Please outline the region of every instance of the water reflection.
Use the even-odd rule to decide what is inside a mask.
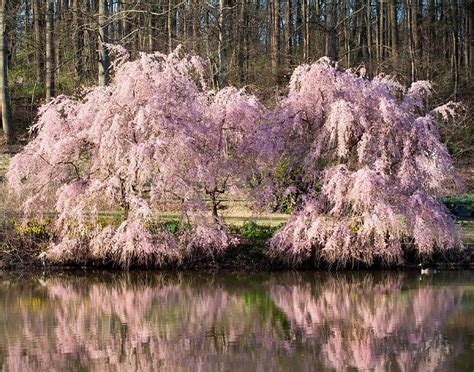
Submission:
[[[369,273],[343,274],[307,273],[199,275],[195,274],[131,273],[91,273],[57,274],[46,277],[0,277],[0,303],[3,309],[0,315],[0,363],[2,370],[13,371],[42,370],[46,371],[85,370],[115,371],[194,370],[339,370],[345,367],[376,370],[424,371],[447,370],[454,367],[472,371],[474,364],[472,349],[474,342],[474,299],[473,272],[445,273],[420,281],[418,275],[406,273],[379,274]]]
[[[285,312],[291,324],[292,333],[301,334],[304,340],[315,339],[321,346],[321,358],[326,366],[337,369],[348,366],[364,370],[368,369],[385,370],[390,367],[405,371],[424,370],[435,370],[452,355],[456,355],[462,347],[461,343],[450,344],[440,336],[449,316],[462,307],[463,289],[446,287],[419,286],[411,290],[404,289],[405,277],[402,273],[384,277],[381,281],[370,275],[355,277],[330,277],[322,284],[303,280],[298,276],[292,276],[270,286],[269,290],[274,303]]]

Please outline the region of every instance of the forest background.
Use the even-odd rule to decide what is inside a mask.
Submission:
[[[26,129],[35,120],[38,106],[56,95],[78,93],[81,87],[107,83],[109,60],[104,43],[119,44],[129,49],[133,59],[140,52],[170,52],[181,43],[187,52],[199,55],[208,61],[208,73],[216,89],[229,85],[244,87],[271,106],[283,93],[292,71],[297,65],[314,61],[325,55],[338,62],[341,68],[365,69],[369,77],[382,73],[393,74],[402,84],[424,79],[434,82],[434,93],[428,105],[433,107],[448,100],[463,101],[466,111],[456,122],[442,130],[443,140],[447,145],[465,182],[467,192],[472,191],[473,126],[474,30],[474,3],[470,0],[212,0],[121,0],[3,0],[1,13],[4,26],[3,43],[4,78],[8,81],[9,92],[4,92],[3,126],[12,143],[23,143],[28,140]]]

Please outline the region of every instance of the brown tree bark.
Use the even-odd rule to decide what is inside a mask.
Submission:
[[[411,17],[411,29],[413,41],[413,46],[415,55],[415,59],[418,61],[421,57],[421,36],[419,26],[419,14],[417,0],[409,0],[410,5]]]
[[[33,0],[33,25],[34,29],[35,49],[35,70],[36,80],[39,85],[44,81],[44,77],[43,50],[43,41],[41,29],[40,6],[40,0]]]
[[[59,76],[60,72],[62,55],[63,44],[62,46],[62,36],[64,33],[63,26],[66,22],[63,22],[63,12],[64,14],[63,5],[63,0],[57,0],[56,5],[56,10],[54,20],[55,27],[55,31],[57,35],[54,39],[55,65],[55,71]]]
[[[466,37],[468,46],[467,44],[466,48],[468,49],[468,78],[473,81],[474,77],[474,1],[470,0],[472,1],[468,1],[466,14],[467,18],[467,33]]]
[[[337,32],[336,28],[337,20],[337,7],[336,0],[327,0],[326,5],[327,9],[326,18],[326,26],[327,30],[326,35],[326,54],[330,59],[335,61],[338,59],[337,48]]]
[[[175,10],[174,9],[174,1],[172,0],[168,0],[167,21],[167,32],[168,44],[167,42],[168,48],[168,53],[170,53],[173,51],[174,47],[173,39],[175,22],[174,21]]]
[[[82,79],[83,69],[83,60],[82,56],[83,42],[83,35],[81,9],[81,0],[72,0],[73,28],[74,35],[73,39],[74,49],[74,59],[75,73],[76,77],[79,81]]]
[[[219,58],[218,71],[218,78],[217,80],[219,89],[227,85],[227,41],[225,40],[226,30],[226,23],[227,5],[225,0],[219,0],[219,5],[218,28],[218,54]]]
[[[1,0],[0,15],[0,83],[1,81],[0,97],[2,120],[2,126],[4,135],[8,144],[12,144],[15,140],[14,128],[12,120],[11,107],[10,94],[8,82],[8,60],[7,35],[6,18],[7,0]]]
[[[397,12],[396,0],[390,0],[388,6],[388,10],[390,30],[391,53],[393,66],[397,66],[398,60],[398,32],[396,12]]]
[[[272,10],[272,21],[271,44],[271,59],[272,73],[274,81],[278,84],[279,82],[280,65],[279,56],[279,49],[280,27],[280,0],[268,0]]]
[[[46,102],[49,102],[54,95],[54,76],[55,72],[54,59],[54,4],[53,0],[45,0],[46,18],[46,40],[45,44],[46,54],[46,65],[45,84]]]
[[[302,0],[302,20],[304,25],[303,40],[303,60],[305,61],[309,59],[310,55],[310,33],[309,29],[310,25],[310,1],[308,0]]]
[[[236,13],[238,18],[235,23],[236,24],[235,31],[235,37],[237,44],[237,66],[238,80],[242,85],[246,80],[246,61],[248,30],[247,32],[248,24],[248,1],[244,0],[238,6],[239,11]]]
[[[99,27],[98,50],[99,57],[98,62],[98,82],[100,86],[106,86],[109,82],[109,57],[107,49],[104,45],[109,42],[108,37],[108,5],[107,0],[99,0]]]
[[[373,72],[372,64],[374,55],[373,47],[372,30],[372,14],[371,5],[372,1],[371,0],[367,0],[366,3],[366,25],[367,43],[367,47],[369,66],[369,73],[372,74]]]
[[[431,81],[432,77],[432,67],[436,45],[436,23],[435,12],[436,0],[429,0],[428,7],[428,17],[427,48],[427,52],[425,53],[426,57],[426,79]]]
[[[291,29],[291,0],[285,0],[284,26],[284,48],[285,64],[285,68],[288,73],[291,63],[291,45],[290,41]]]

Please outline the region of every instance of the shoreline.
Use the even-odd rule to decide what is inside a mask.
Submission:
[[[227,228],[232,230],[231,235],[240,242],[231,247],[221,255],[213,257],[208,255],[188,255],[180,262],[170,262],[160,266],[151,263],[138,265],[132,262],[129,267],[122,266],[112,259],[104,259],[100,260],[85,256],[84,260],[76,263],[66,262],[43,262],[41,258],[45,251],[49,240],[47,230],[23,236],[13,229],[11,223],[0,226],[0,271],[57,270],[73,271],[79,269],[95,270],[99,269],[125,271],[136,270],[163,271],[229,271],[256,272],[290,270],[295,271],[346,271],[377,270],[419,270],[420,257],[414,252],[405,250],[403,258],[406,262],[400,264],[386,265],[382,262],[373,261],[370,265],[362,264],[349,264],[345,267],[329,266],[312,258],[303,263],[297,265],[272,258],[266,252],[267,243],[278,227],[267,224],[260,225],[252,221],[245,231],[245,223],[241,226],[227,224]],[[474,219],[456,219],[461,232],[464,250],[447,252],[435,252],[429,261],[425,261],[426,265],[437,270],[474,270]],[[172,219],[168,222],[177,222]]]
[[[376,271],[419,270],[418,262],[408,261],[399,265],[386,266],[380,263],[375,263],[370,266],[365,265],[340,267],[330,267],[326,265],[317,265],[313,262],[308,261],[299,265],[293,265],[277,261],[265,255],[264,250],[265,240],[250,239],[244,243],[232,248],[222,256],[213,258],[205,257],[198,259],[190,259],[180,264],[167,265],[160,267],[149,265],[132,265],[128,267],[123,267],[111,262],[97,262],[91,261],[77,264],[43,263],[38,257],[40,250],[11,254],[0,251],[0,272],[51,271],[101,270],[125,272],[138,270],[145,271],[179,272],[183,271],[224,272],[259,272],[288,271],[326,271],[341,272]],[[465,244],[465,250],[456,258],[436,257],[428,266],[439,271],[468,270],[474,270],[474,244]]]

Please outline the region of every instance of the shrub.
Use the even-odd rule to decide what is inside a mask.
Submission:
[[[449,195],[441,198],[442,201],[453,214],[459,217],[464,218],[474,217],[474,195]]]
[[[255,206],[276,206],[293,212],[287,224],[271,237],[268,253],[288,263],[297,264],[310,260],[340,267],[378,262],[393,266],[404,261],[406,251],[414,252],[423,259],[460,247],[452,216],[439,198],[457,187],[451,157],[439,138],[439,122],[454,117],[457,105],[450,103],[430,111],[425,108],[424,100],[431,90],[429,82],[417,81],[408,89],[386,76],[379,76],[372,80],[339,70],[325,58],[314,64],[299,66],[292,75],[288,94],[273,111],[266,111],[254,96],[230,86],[216,92],[207,88],[203,65],[199,58],[182,54],[179,48],[171,54],[141,54],[137,61],[128,61],[126,53],[118,47],[112,47],[119,55],[115,65],[115,77],[110,86],[90,89],[75,97],[60,96],[41,108],[38,122],[31,129],[34,138],[11,162],[7,176],[10,189],[15,192],[27,218],[41,218],[51,210],[55,211],[49,258],[61,262],[99,261],[116,263],[126,267],[134,264],[161,266],[196,257],[213,258],[237,243],[219,220],[217,213],[222,194],[244,195],[255,202]],[[189,226],[173,223],[147,227],[157,213],[170,204],[179,205],[183,218]],[[112,223],[100,223],[99,210],[121,210],[123,218]],[[248,223],[243,229],[244,236],[271,236],[273,231]],[[212,211],[205,211],[209,199]]]
[[[262,146],[262,157],[268,159],[270,166],[285,161],[289,168],[301,168],[301,182],[295,185],[303,195],[299,208],[293,213],[288,222],[271,240],[268,254],[295,265],[308,261],[341,267],[372,264],[377,261],[387,265],[403,263],[406,251],[414,250],[421,259],[427,259],[437,252],[444,252],[461,246],[452,216],[437,197],[456,188],[456,183],[451,158],[445,146],[440,142],[438,129],[440,120],[454,117],[457,104],[450,103],[430,111],[425,109],[424,99],[431,91],[430,83],[422,81],[416,82],[408,89],[386,76],[379,76],[372,80],[347,72],[340,71],[325,58],[315,64],[298,66],[291,79],[289,94],[271,114],[271,119],[262,132],[274,139],[273,146]]]
[[[248,168],[251,138],[260,119],[262,109],[255,97],[231,87],[216,92],[207,88],[202,61],[196,57],[184,55],[179,48],[169,55],[159,54],[141,54],[137,61],[128,61],[126,53],[118,47],[113,47],[119,55],[115,67],[115,77],[110,86],[90,89],[75,97],[60,96],[40,109],[38,122],[30,129],[34,138],[11,162],[7,176],[10,189],[17,194],[23,212],[28,217],[40,217],[52,210],[57,214],[54,220],[50,258],[59,261],[84,261],[89,257],[116,261],[123,265],[166,262],[176,260],[180,252],[172,235],[164,228],[159,240],[148,231],[144,225],[161,208],[168,203],[178,204],[193,226],[196,237],[186,239],[186,250],[195,252],[202,243],[204,255],[223,252],[230,240],[217,215],[220,194],[238,190],[246,181],[245,173]],[[115,225],[98,218],[101,209],[123,211],[124,219]],[[211,198],[213,215],[210,219],[205,213],[205,198]]]

